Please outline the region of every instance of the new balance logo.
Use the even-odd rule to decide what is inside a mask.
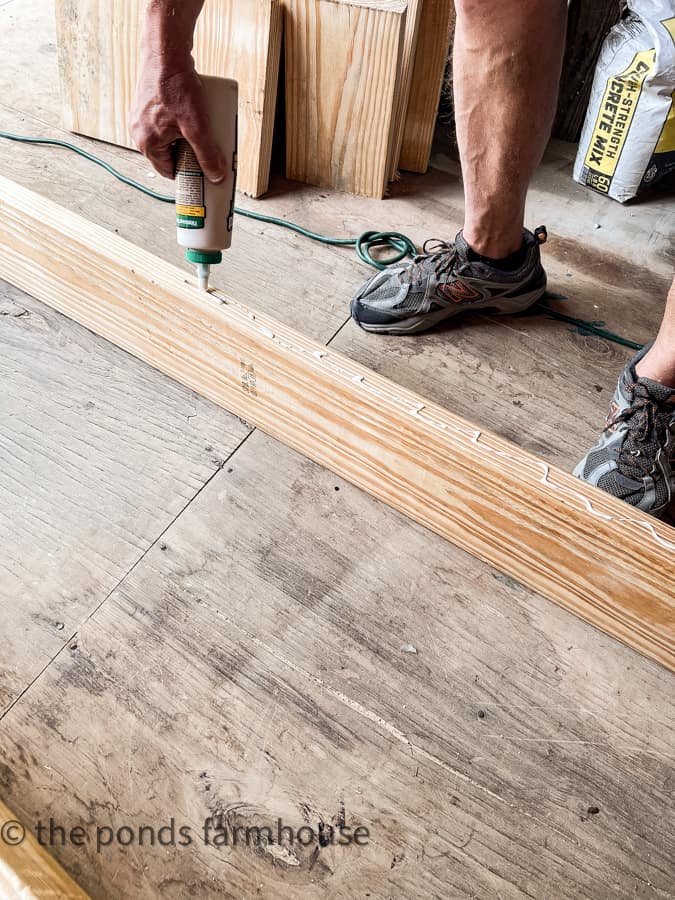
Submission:
[[[465,302],[470,303],[482,299],[482,295],[472,287],[458,279],[453,282],[438,285],[437,289],[437,293],[445,299],[455,303],[461,303]]]

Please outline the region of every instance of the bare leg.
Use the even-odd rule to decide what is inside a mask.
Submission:
[[[542,156],[550,131],[555,111],[565,37],[567,8],[566,0],[456,0],[456,25],[453,64],[456,128],[465,190],[465,213],[464,238],[477,253],[496,259],[505,257],[521,248],[525,201],[529,181]]]
[[[637,365],[636,371],[639,376],[648,378],[666,385],[675,388],[675,279],[674,279],[668,295],[664,317],[657,337],[653,346],[647,354]]]

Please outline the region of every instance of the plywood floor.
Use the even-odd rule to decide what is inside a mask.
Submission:
[[[673,676],[546,601],[11,287],[0,284],[0,513],[2,645],[0,656],[0,794],[26,822],[85,828],[88,840],[81,848],[55,834],[51,852],[95,898],[588,898],[612,900],[674,897],[673,751],[675,700]],[[347,299],[367,273],[348,251],[316,246],[278,229],[240,219],[232,248],[213,280],[251,304],[567,468],[595,437],[627,350],[538,316],[496,320],[478,315],[420,338],[380,338],[362,333],[348,321]],[[559,307],[642,342],[656,332],[672,266],[673,206],[662,196],[626,209],[593,196],[571,183],[569,147],[550,147],[530,202],[531,224],[548,223],[552,238],[545,252],[552,290],[566,297]],[[384,203],[326,193],[277,180],[268,199],[251,206],[335,235],[372,227],[399,228],[417,239],[451,236],[461,223],[461,192],[455,166],[441,155],[429,176],[404,178]],[[0,143],[2,172],[180,265],[169,207],[138,194],[64,151]],[[52,9],[42,0],[0,3],[0,128],[39,136],[59,133]],[[203,823],[209,817],[228,828],[271,825],[367,828],[368,846],[204,844]],[[96,829],[160,827],[189,828],[190,843],[170,840],[96,847]],[[152,187],[161,187],[138,156],[101,144],[96,151]]]

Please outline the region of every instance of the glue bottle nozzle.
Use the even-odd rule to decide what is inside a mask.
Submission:
[[[198,287],[204,291],[208,291],[211,265],[220,263],[222,260],[222,251],[210,251],[187,249],[185,254],[186,260],[196,266],[196,271]]]
[[[210,264],[206,263],[197,263],[197,278],[198,286],[201,290],[206,291],[208,290],[210,271]]]

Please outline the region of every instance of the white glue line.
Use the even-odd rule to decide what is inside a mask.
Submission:
[[[669,551],[675,551],[675,544],[661,537],[650,522],[630,516],[613,516],[597,510],[585,495],[566,486],[558,484],[550,479],[550,467],[544,461],[509,453],[486,442],[480,430],[440,421],[426,415],[420,415],[426,408],[423,402],[403,410],[426,426],[442,431],[451,431],[466,438],[484,454],[500,457],[529,468],[536,467],[541,472],[531,473],[532,477],[545,486],[563,495],[561,499],[575,509],[583,508],[590,515],[608,522],[623,523],[645,530],[658,545]],[[263,335],[272,340],[285,350],[314,357],[327,369],[378,398],[407,407],[409,401],[392,391],[384,391],[368,382],[366,376],[353,373],[332,361],[327,351],[310,350],[282,339],[267,327],[258,323],[254,315],[244,306],[228,298],[229,305],[237,306]]]

